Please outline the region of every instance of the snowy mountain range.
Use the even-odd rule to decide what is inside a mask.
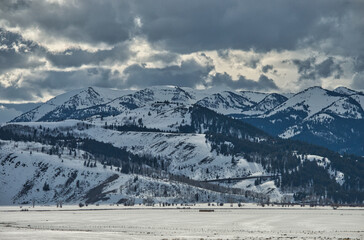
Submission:
[[[172,86],[157,86],[139,90],[118,90],[90,87],[62,94],[16,117],[0,127],[0,155],[1,171],[0,204],[29,203],[34,199],[43,203],[59,201],[70,202],[84,201],[90,203],[106,201],[112,203],[153,201],[158,202],[231,201],[261,201],[290,199],[294,201],[302,201],[308,197],[317,201],[363,202],[364,173],[363,146],[363,112],[364,94],[347,88],[338,88],[333,91],[313,87],[296,94],[263,93],[247,91],[235,91],[216,89],[199,90]],[[353,153],[360,156],[339,155],[343,153]],[[335,151],[312,145],[312,143],[326,147]],[[216,180],[218,184],[206,181]],[[293,141],[302,140],[308,143]]]
[[[281,103],[274,107],[263,113],[252,115],[251,112],[239,114],[235,116],[275,136],[288,139],[295,139],[326,147],[335,151],[351,154],[364,155],[364,94],[356,91],[345,88],[338,88],[333,91],[326,90],[319,87],[313,87],[296,94]]]
[[[69,119],[96,121],[101,117],[109,117],[105,121],[111,123],[130,124],[138,118],[142,118],[146,127],[168,130],[175,130],[182,120],[189,123],[189,119],[185,114],[187,108],[195,104],[208,108],[219,113],[240,119],[261,129],[274,136],[289,139],[296,139],[323,146],[338,152],[364,156],[364,93],[341,87],[331,91],[318,87],[312,87],[293,95],[287,94],[287,96],[275,93],[263,93],[247,91],[236,92],[225,90],[199,90],[169,86],[158,86],[136,91],[127,90],[123,91],[91,87],[66,93],[52,99],[34,109],[14,118],[11,122],[58,121]],[[162,104],[169,101],[170,105]],[[155,118],[162,118],[156,122]]]

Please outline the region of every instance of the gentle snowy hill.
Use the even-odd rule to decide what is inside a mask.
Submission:
[[[117,171],[118,167],[110,168],[110,165],[105,169],[99,161],[94,167],[95,160],[88,160],[93,156],[83,151],[78,151],[77,155],[62,154],[56,155],[50,155],[47,153],[51,147],[37,143],[9,142],[1,142],[2,150],[0,156],[1,171],[0,172],[0,180],[2,184],[0,191],[0,205],[21,204],[29,204],[34,201],[38,204],[55,204],[61,201],[64,203],[77,203],[81,202],[92,203],[99,202],[122,203],[142,203],[149,198],[153,201],[170,202],[177,202],[179,203],[187,201],[191,202],[195,201],[196,194],[200,195],[201,200],[207,201],[207,196],[216,201],[224,201],[224,197],[221,193],[202,189],[182,183],[168,181],[132,174],[124,174]]]
[[[152,129],[156,129],[164,131],[177,131],[181,125],[191,125],[191,115],[189,111],[188,106],[182,104],[176,103],[169,103],[161,102],[159,103],[155,103],[134,109],[125,109],[118,114],[118,115],[106,117],[102,119],[98,117],[91,118],[88,120],[95,124],[101,125],[105,125],[105,123],[111,125],[118,125],[135,126],[144,127]]]
[[[345,87],[339,87],[333,90],[333,91],[341,94],[349,96],[352,95],[356,94],[360,94],[360,92],[356,91],[353,90]]]

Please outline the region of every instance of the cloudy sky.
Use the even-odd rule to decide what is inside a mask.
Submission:
[[[45,100],[55,95],[72,89],[93,86],[116,88],[141,88],[154,85],[175,85],[196,88],[223,87],[260,91],[295,92],[311,86],[320,86],[330,89],[340,86],[346,86],[356,90],[364,90],[364,0],[339,1],[333,0],[307,0],[303,1],[283,0],[231,0],[227,1],[215,0],[178,1],[168,0],[109,1],[91,0],[77,1],[69,0],[1,0],[0,5],[0,102],[21,102]]]

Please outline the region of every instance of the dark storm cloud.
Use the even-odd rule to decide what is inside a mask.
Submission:
[[[174,62],[178,60],[180,57],[180,55],[175,53],[169,52],[166,52],[162,53],[157,53],[150,56],[145,59],[151,62],[160,62],[158,61],[169,64]]]
[[[334,78],[339,79],[343,73],[343,70],[339,63],[336,63],[333,57],[329,57],[323,61],[319,63],[316,63],[316,58],[312,57],[305,60],[293,59],[292,63],[297,66],[298,74],[300,74],[300,80],[316,80],[321,78],[325,78],[333,76]]]
[[[261,60],[261,58],[262,57],[254,55],[252,57],[251,54],[246,54],[245,56],[240,54],[236,54],[232,53],[229,49],[222,50],[224,49],[218,49],[217,52],[218,56],[223,59],[226,60],[233,62],[240,62],[244,63],[244,66],[254,69],[256,69]]]
[[[356,33],[359,27],[364,25],[357,19],[348,20],[347,16],[360,16],[360,12],[355,9],[363,7],[360,1],[290,1],[286,0],[270,1],[257,1],[253,0],[239,1],[188,1],[168,1],[158,0],[156,1],[145,1],[141,4],[136,4],[135,8],[143,22],[142,31],[147,37],[149,41],[176,52],[187,52],[203,50],[230,49],[241,49],[248,50],[252,48],[258,51],[268,51],[273,49],[284,50],[295,49],[298,45],[311,44],[315,42],[318,47],[320,41],[333,38],[337,42],[341,42],[340,47],[349,49],[343,42],[351,42],[356,45],[350,47],[358,47],[364,33]],[[346,32],[344,36],[343,32],[344,28]]]
[[[135,53],[130,50],[128,44],[121,43],[108,50],[104,50],[90,51],[77,48],[71,48],[61,52],[51,52],[46,49],[35,42],[29,40],[25,40],[20,34],[4,30],[5,29],[0,28],[0,73],[6,72],[16,68],[27,69],[31,70],[46,63],[43,59],[49,60],[52,65],[60,68],[73,67],[79,67],[83,65],[93,64],[97,65],[103,62],[106,64],[110,64],[116,62],[122,63],[129,59]],[[165,59],[168,60],[172,59],[172,54],[166,54]],[[155,56],[162,60],[164,55],[160,54],[162,56]]]
[[[364,54],[362,55],[360,55],[354,59],[354,69],[353,69],[355,73],[353,79],[352,87],[355,89],[360,89],[364,90]]]
[[[0,12],[0,16],[12,27],[18,26],[26,28],[35,26],[54,37],[58,36],[72,40],[93,43],[103,43],[114,44],[127,40],[136,35],[143,36],[155,45],[173,52],[188,53],[197,51],[227,49],[237,49],[263,51],[276,50],[292,50],[304,44],[320,48],[320,42],[333,43],[330,47],[324,46],[322,50],[339,52],[343,54],[354,55],[363,50],[364,24],[362,20],[364,5],[362,1],[349,0],[349,1],[316,0],[302,1],[280,0],[271,1],[241,0],[224,1],[216,0],[185,1],[169,0],[120,1],[114,0],[107,1],[89,0],[72,2],[67,0],[65,4],[51,3],[44,1],[5,1],[4,6]],[[141,18],[140,29],[135,22],[136,17]]]
[[[2,87],[0,84],[0,99],[5,100],[24,101],[35,100],[39,97],[43,97],[45,93],[52,94],[57,94],[61,91],[66,91],[87,86],[94,86],[110,88],[121,88],[136,87],[140,88],[157,85],[173,85],[180,86],[195,87],[200,84],[205,84],[206,78],[213,68],[212,66],[203,66],[192,60],[182,62],[181,66],[173,66],[162,68],[147,68],[142,65],[131,65],[123,71],[128,76],[124,80],[118,71],[113,71],[107,68],[98,67],[94,68],[83,69],[72,71],[46,71],[34,76],[26,77],[20,87]]]
[[[14,84],[13,86],[5,87],[0,84],[0,100],[21,101],[33,101],[46,96],[47,93],[53,95],[62,92],[84,87],[87,86],[94,86],[110,88],[117,87],[124,87],[123,82],[118,71],[113,71],[106,68],[90,68],[88,69],[83,69],[72,71],[47,71],[32,75],[33,76],[24,76],[21,84]]]
[[[36,58],[32,58],[33,55],[40,56],[44,53],[44,49],[34,42],[27,40],[23,39],[21,35],[7,31],[1,28],[0,29],[0,74],[10,69],[17,68],[33,68],[45,64],[45,63]]]
[[[0,9],[1,18],[7,21],[7,24],[11,27],[19,26],[24,28],[35,27],[54,37],[68,38],[70,40],[93,43],[102,43],[113,44],[124,41],[129,39],[132,33],[134,24],[134,16],[127,1],[108,1],[88,0],[86,1],[66,1],[65,4],[52,3],[45,1],[29,1],[17,8],[9,7]],[[8,2],[15,2],[6,0],[2,5],[10,6],[15,5]],[[24,1],[16,1],[19,3]]]
[[[248,50],[252,48],[265,51],[272,49],[291,49],[295,47],[299,39],[305,38],[320,16],[316,10],[308,4],[297,1],[264,1],[264,3],[258,3],[254,1],[190,1],[187,5],[185,1],[163,1],[151,2],[147,1],[142,4],[136,6],[143,22],[142,30],[151,42],[156,43],[173,51],[182,52],[188,52],[202,50],[227,49],[227,48]],[[163,4],[163,8],[159,7]]]
[[[39,96],[39,98],[44,97],[42,93],[44,90],[40,88],[35,88],[27,86],[17,87],[19,86],[14,85],[6,87],[5,87],[0,84],[0,100],[17,101],[33,101],[38,99]]]
[[[54,65],[58,67],[78,67],[82,65],[93,64],[98,64],[104,61],[109,61],[109,63],[117,61],[122,62],[126,61],[133,53],[129,49],[127,45],[118,45],[109,50],[100,50],[92,52],[85,50],[72,48],[60,53],[55,53],[47,52],[47,59]]]
[[[221,49],[217,50],[217,53],[220,58],[227,59],[229,58],[230,51],[227,49]]]
[[[22,0],[12,1],[2,0],[4,1],[0,1],[0,9],[2,9],[4,11],[12,11],[16,10],[23,9],[28,6],[29,6],[26,0]]]
[[[241,63],[253,69],[260,68],[260,60],[256,58],[240,59],[233,57],[231,49],[238,49],[262,53],[269,51],[293,50],[309,48],[326,56],[338,55],[353,58],[355,75],[353,86],[361,86],[364,67],[364,23],[362,18],[364,10],[364,1],[348,0],[344,1],[322,0],[295,1],[289,0],[233,0],[229,1],[213,0],[184,1],[170,0],[141,1],[97,0],[65,1],[61,4],[38,0],[29,1],[3,0],[0,4],[0,24],[7,29],[16,28],[19,32],[37,30],[45,43],[49,42],[56,44],[58,38],[65,42],[70,41],[72,46],[92,46],[96,49],[101,46],[107,46],[110,50],[91,51],[74,48],[58,53],[51,52],[40,44],[25,39],[20,35],[0,29],[0,74],[9,72],[14,68],[27,69],[34,71],[44,64],[43,59],[48,60],[58,71],[39,72],[39,76],[24,79],[22,83],[7,88],[1,87],[0,91],[1,97],[6,96],[10,99],[15,99],[24,95],[23,99],[35,98],[53,89],[64,90],[91,85],[110,87],[148,86],[158,84],[173,84],[183,86],[195,86],[199,84],[206,84],[205,80],[214,67],[213,63],[203,66],[192,60],[183,62],[181,66],[172,66],[161,68],[149,68],[142,65],[131,65],[125,69],[128,78],[121,82],[119,73],[111,71],[108,66],[117,62],[124,63],[134,54],[128,45],[134,39],[145,39],[152,47],[163,52],[147,57],[144,61],[161,62],[171,65],[181,59],[179,54],[216,50],[219,57]],[[344,71],[335,58],[328,58],[321,62],[311,59],[290,61],[297,67],[301,79],[316,79],[328,77],[340,78]],[[218,74],[212,80],[212,84],[257,90],[265,90],[278,89],[273,80],[262,74],[257,82],[243,77],[234,82],[228,74]],[[78,68],[87,65],[97,65],[92,69],[80,69],[70,72],[63,69],[70,67]],[[269,64],[261,68],[263,74],[273,70]]]
[[[362,1],[348,0],[350,1],[314,0],[302,1],[280,0],[271,1],[239,0],[226,1],[214,0],[184,1],[171,0],[137,1],[119,1],[115,0],[105,1],[92,0],[76,1],[67,1],[63,4],[53,3],[45,1],[15,1],[6,0],[1,2],[0,17],[7,26],[25,28],[36,27],[48,36],[65,38],[74,41],[92,43],[106,43],[112,45],[129,40],[134,36],[141,36],[145,38],[156,46],[173,52],[186,53],[208,50],[229,49],[237,49],[261,51],[278,50],[293,50],[298,47],[309,46],[318,50],[343,55],[355,56],[360,52],[364,52],[362,41],[364,37],[364,24],[362,20],[364,5]],[[141,25],[136,24],[135,18],[141,19]]]
[[[270,90],[277,90],[278,88],[273,79],[271,79],[264,75],[260,75],[258,81],[250,80],[243,76],[240,76],[238,80],[233,80],[230,75],[226,73],[222,74],[221,73],[217,73],[212,79],[212,81],[211,85],[214,86],[225,86],[229,87],[233,89],[257,90],[259,91]]]
[[[269,70],[273,70],[273,65],[266,65],[262,66],[262,71],[263,73],[267,73]]]
[[[35,42],[29,40],[25,40],[20,34],[4,30],[0,27],[0,73],[16,68],[31,69],[45,64],[44,60],[39,60],[40,58],[44,58],[50,61],[54,66],[62,68],[67,67],[77,67],[89,64],[98,64],[104,61],[111,63],[116,61],[123,62],[130,58],[134,53],[130,51],[128,44],[119,44],[109,50],[100,50],[92,52],[85,50],[72,48],[61,52],[51,52],[46,49]]]
[[[363,72],[357,73],[355,74],[353,79],[352,88],[356,90],[364,90],[364,70]]]
[[[81,88],[86,86],[111,87],[115,87],[120,86],[121,79],[119,77],[119,72],[111,70],[107,68],[102,68],[101,67],[97,68],[83,69],[72,71],[49,71],[45,72],[45,76],[41,80],[33,79],[28,80],[29,84],[36,87],[38,86],[48,90],[49,92],[53,89],[72,90],[70,89]]]
[[[334,58],[330,57],[328,58],[317,65],[316,66],[317,75],[320,77],[322,77],[326,78],[334,75],[334,78],[339,79],[343,73],[343,71],[340,65],[340,64],[334,62]]]
[[[259,58],[251,57],[253,58],[248,59],[245,63],[244,65],[253,69],[256,69],[258,64],[260,63],[260,59]]]
[[[356,72],[360,72],[364,71],[364,53],[360,55],[359,54],[356,58],[355,56],[354,63],[354,71]]]
[[[24,88],[18,88],[14,86],[6,87],[4,87],[0,86],[0,94],[1,98],[0,100],[15,101],[29,101],[36,100],[36,96],[33,91],[30,91]]]
[[[148,68],[137,64],[129,66],[128,68],[123,71],[128,76],[125,83],[125,87],[143,87],[157,85],[172,85],[188,87],[195,87],[200,84],[204,84],[207,76],[213,68],[213,66],[202,66],[192,59],[187,61],[183,61],[180,66],[170,66],[163,68]]]

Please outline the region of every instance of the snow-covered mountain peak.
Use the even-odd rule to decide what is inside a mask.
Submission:
[[[173,97],[172,100],[173,101],[181,101],[183,102],[193,100],[196,98],[189,93],[183,89],[179,87],[176,87],[176,92]]]
[[[323,110],[322,112],[329,113],[329,114],[343,118],[360,119],[364,118],[364,113],[359,103],[358,103],[354,100],[353,99],[344,97],[335,102],[328,107]]]
[[[310,96],[317,94],[315,95],[319,94],[319,95],[323,94],[327,94],[328,90],[325,89],[319,86],[312,86],[314,87],[310,87],[300,92],[299,92],[293,96],[298,95],[305,96],[312,95]]]
[[[76,95],[85,90],[86,89],[77,89],[79,90],[75,90],[68,92],[64,93],[53,98],[44,103],[37,107],[19,116],[12,120],[12,122],[22,122],[37,121],[41,118],[46,114],[57,108],[59,106],[63,104],[72,97]]]
[[[357,94],[358,92],[353,90],[346,87],[338,87],[332,91],[338,93],[349,96],[352,95]]]
[[[273,93],[266,96],[266,97],[249,110],[244,112],[245,115],[256,115],[263,114],[272,109],[273,109],[286,101],[288,98],[282,95],[275,93]]]
[[[199,104],[199,105],[213,110],[220,113],[224,114],[241,113],[249,107],[253,106],[255,103],[251,101],[245,97],[233,92],[228,91],[224,91],[224,92],[212,94],[211,96],[206,97],[196,103]]]
[[[341,95],[324,89],[320,87],[312,87],[296,94],[285,102],[274,109],[267,116],[271,116],[280,112],[286,112],[290,110],[301,112],[305,114],[308,117],[312,116],[341,98]]]
[[[196,101],[193,92],[193,90],[188,88],[185,89],[177,86],[157,86],[159,87],[153,86],[155,87],[150,87],[146,89],[153,91],[155,97],[155,101],[165,101],[180,102],[184,102],[193,103]]]
[[[117,97],[130,93],[130,90],[126,90],[124,91],[109,89],[94,87],[88,87],[82,89],[74,90],[57,96],[51,99],[34,109],[23,114],[16,118],[11,121],[15,122],[19,122],[38,121],[44,118],[43,120],[52,120],[53,117],[57,117],[63,116],[66,110],[70,115],[70,111],[79,110],[108,102]],[[59,120],[64,120],[62,119],[56,119]]]
[[[91,87],[88,87],[88,88],[73,96],[67,101],[63,104],[65,107],[70,108],[80,109],[88,107],[94,105],[102,104],[105,100],[102,96]]]

